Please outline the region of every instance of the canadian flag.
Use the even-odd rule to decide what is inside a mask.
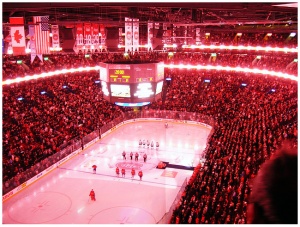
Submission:
[[[25,55],[25,49],[26,45],[25,41],[24,22],[24,21],[23,17],[10,17],[9,19],[12,26],[9,28],[11,28],[10,32],[12,41],[13,55]]]

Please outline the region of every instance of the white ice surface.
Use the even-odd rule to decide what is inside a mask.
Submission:
[[[138,224],[156,224],[170,208],[184,180],[192,175],[192,170],[187,170],[170,168],[162,169],[156,169],[158,162],[163,161],[178,165],[189,166],[196,166],[206,145],[207,137],[211,130],[201,126],[195,126],[179,123],[170,123],[168,128],[164,128],[164,122],[138,122],[122,126],[83,151],[67,162],[18,193],[3,203],[2,224]],[[139,139],[159,142],[159,149],[143,147],[139,147],[138,143]],[[125,178],[117,177],[115,173],[116,164],[126,168]],[[136,175],[140,167],[144,174],[143,178],[140,182],[137,174],[132,180],[130,171],[132,167],[136,168]],[[129,155],[130,151],[139,152],[140,156],[138,162],[130,160]],[[96,201],[90,201],[88,194],[92,188],[96,194]],[[163,176],[164,171],[171,171],[175,177]],[[146,163],[141,159],[144,152],[149,156]],[[98,168],[96,174],[93,174],[91,166],[95,164]],[[121,154],[125,149],[127,155],[124,161]]]

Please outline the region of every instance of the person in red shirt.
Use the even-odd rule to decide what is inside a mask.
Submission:
[[[95,197],[95,193],[93,189],[90,191],[89,197],[90,196],[92,201],[96,201]]]
[[[142,171],[139,171],[138,176],[140,177],[140,181],[141,179],[142,181],[143,173]]]
[[[118,177],[119,175],[120,171],[119,173],[119,169],[120,168],[116,167],[116,173]]]
[[[126,169],[122,168],[121,173],[122,173],[122,177],[125,177],[125,170]]]
[[[133,179],[135,175],[135,170],[134,167],[131,171],[132,177]]]
[[[97,166],[95,165],[92,166],[93,170],[94,175],[96,172],[96,170]]]

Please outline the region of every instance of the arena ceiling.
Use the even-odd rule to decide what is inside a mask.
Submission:
[[[141,24],[145,24],[150,21],[170,23],[178,25],[213,27],[234,27],[239,25],[250,26],[274,26],[274,29],[282,27],[290,27],[297,30],[298,16],[297,3],[261,2],[223,2],[214,3],[210,2],[122,2],[50,2],[46,3],[30,2],[2,2],[2,17],[3,27],[8,26],[9,17],[17,17],[21,16],[25,18],[25,24],[32,20],[32,16],[39,16],[50,15],[50,24],[57,24],[68,27],[72,27],[79,22],[90,22],[103,24],[107,27],[115,27],[124,26],[124,17],[139,18]]]

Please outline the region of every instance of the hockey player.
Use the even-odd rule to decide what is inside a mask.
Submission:
[[[135,169],[133,167],[131,171],[132,177],[133,179],[135,175]]]
[[[132,161],[133,157],[133,152],[131,150],[130,154],[130,158]]]
[[[159,147],[159,143],[157,142],[156,142],[156,147],[157,151]]]
[[[96,174],[96,170],[97,166],[95,165],[92,166],[93,170],[93,173]]]
[[[116,167],[116,173],[119,178],[119,172],[120,174],[119,170],[119,167]]]
[[[122,168],[121,173],[122,173],[122,177],[125,177],[125,173],[126,173],[124,168]]]
[[[147,146],[149,149],[150,143],[147,139]]]
[[[151,149],[155,148],[154,147],[154,143],[155,142],[151,141]]]
[[[147,145],[146,144],[146,141],[144,139],[143,141],[143,146]]]
[[[135,157],[135,161],[138,161],[139,154],[137,153],[139,152],[136,152]]]
[[[165,128],[168,128],[168,123],[166,121],[165,126]]]
[[[96,201],[95,196],[95,191],[94,193],[93,188],[90,192],[89,196],[90,196],[92,201]]]
[[[144,173],[140,170],[138,174],[138,175],[140,178],[140,180],[142,180],[143,174]]]
[[[139,142],[139,146],[142,146],[142,140],[140,138]]]
[[[126,153],[127,152],[123,151],[122,156],[123,156],[123,160],[126,160]]]
[[[147,154],[145,153],[143,156],[144,162],[146,162],[147,158]]]

